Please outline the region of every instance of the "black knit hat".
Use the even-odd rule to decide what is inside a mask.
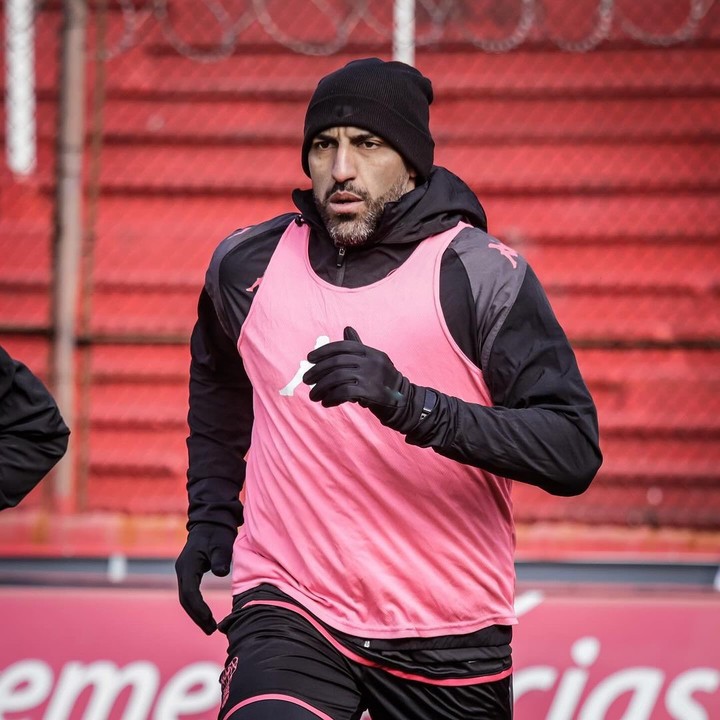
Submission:
[[[376,57],[353,61],[321,79],[312,97],[306,112],[302,150],[302,167],[309,177],[308,154],[313,140],[317,134],[331,127],[354,126],[371,131],[391,144],[416,171],[422,179],[427,178],[433,165],[434,142],[429,129],[429,106],[433,99],[432,83],[412,66],[396,61],[382,61]]]

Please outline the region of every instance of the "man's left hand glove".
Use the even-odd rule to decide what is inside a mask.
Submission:
[[[218,627],[211,610],[203,598],[200,587],[204,574],[210,571],[216,576],[223,577],[229,574],[231,565],[233,546],[237,531],[224,525],[217,525],[207,522],[198,522],[190,529],[186,543],[175,564],[180,602],[183,608],[193,621],[209,636]]]
[[[405,434],[413,429],[427,414],[424,410],[424,390],[412,384],[398,371],[385,353],[362,343],[357,332],[352,327],[345,327],[343,340],[329,343],[310,352],[306,358],[314,365],[302,378],[305,383],[312,386],[309,396],[312,401],[321,402],[324,407],[333,407],[345,402],[356,402],[370,410],[385,425]]]

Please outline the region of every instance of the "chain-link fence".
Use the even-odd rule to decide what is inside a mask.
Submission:
[[[3,126],[6,161],[0,173],[0,343],[49,379],[58,336],[58,309],[63,286],[61,248],[73,211],[81,211],[74,291],[73,459],[67,479],[50,478],[26,503],[25,513],[46,513],[56,506],[82,519],[101,511],[135,519],[124,543],[162,536],[163,518],[183,518],[188,342],[205,268],[214,246],[231,230],[293,209],[290,191],[309,184],[300,167],[299,149],[306,103],[320,76],[356,57],[393,54],[393,4],[374,0],[95,0],[91,3],[9,0],[5,5]],[[714,0],[418,0],[414,5],[414,62],[435,84],[431,123],[437,146],[436,161],[464,178],[485,204],[491,232],[529,258],[571,340],[598,405],[605,463],[592,489],[580,498],[559,500],[516,483],[516,511],[523,541],[537,549],[569,546],[598,551],[633,529],[635,546],[653,548],[674,528],[674,547],[717,550],[720,498],[720,8]],[[68,70],[68,24],[82,37],[82,63]],[[65,115],[78,108],[79,148],[70,143],[72,129],[58,121],[61,104]],[[81,180],[77,196],[61,192],[75,178]]]

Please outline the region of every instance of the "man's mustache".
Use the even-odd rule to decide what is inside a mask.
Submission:
[[[332,195],[337,192],[345,192],[354,194],[364,201],[367,201],[369,197],[367,191],[356,187],[350,182],[345,182],[341,183],[335,183],[326,193],[323,199],[323,203],[327,203]]]

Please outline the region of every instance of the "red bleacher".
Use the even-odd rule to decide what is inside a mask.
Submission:
[[[437,160],[467,180],[485,204],[492,233],[525,254],[543,281],[557,314],[576,347],[579,362],[598,404],[605,463],[593,487],[580,498],[558,499],[517,483],[515,497],[520,552],[529,555],[619,551],[717,553],[720,549],[720,242],[720,144],[720,13],[715,8],[704,44],[664,48],[613,43],[593,53],[566,53],[541,44],[507,54],[484,54],[457,41],[418,52],[417,65],[432,78],[437,92],[432,125],[438,143]],[[321,74],[366,53],[388,56],[389,48],[366,27],[353,36],[358,51],[328,57],[300,55],[275,44],[253,25],[232,56],[218,63],[196,63],[176,53],[151,24],[140,45],[108,62],[98,213],[94,236],[91,317],[77,362],[90,373],[89,389],[79,400],[90,422],[74,429],[73,441],[84,466],[78,470],[74,512],[54,514],[49,479],[18,508],[0,516],[0,553],[174,555],[183,535],[188,339],[206,264],[216,243],[233,229],[293,209],[289,191],[308,184],[298,162],[304,105]],[[51,4],[37,17],[39,170],[24,182],[0,170],[0,343],[46,378],[49,350],[52,230],[59,6]]]

